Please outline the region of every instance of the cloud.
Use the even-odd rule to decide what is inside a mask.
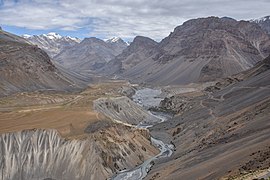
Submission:
[[[131,38],[137,35],[147,36],[159,40],[166,36],[177,26],[181,24],[185,21],[192,18],[211,16],[227,16],[239,19],[249,19],[261,17],[267,15],[270,1],[264,0],[199,0],[169,0],[114,0],[58,0],[0,0],[0,20],[1,24],[12,26],[23,27],[29,29],[42,30],[55,29],[73,31],[78,31],[86,28],[89,32],[88,36],[107,37],[118,36],[124,38]]]

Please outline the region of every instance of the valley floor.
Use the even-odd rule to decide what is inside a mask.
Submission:
[[[124,81],[112,81],[93,85],[79,93],[58,93],[42,92],[22,93],[6,97],[0,99],[0,134],[15,133],[24,130],[36,131],[36,129],[56,129],[60,134],[62,138],[87,143],[95,143],[93,147],[98,154],[98,160],[100,164],[94,167],[103,168],[102,172],[92,169],[96,177],[101,173],[100,179],[107,178],[120,171],[132,169],[158,154],[158,149],[151,145],[150,136],[161,140],[165,143],[171,143],[176,147],[170,158],[154,159],[154,165],[145,179],[251,179],[261,177],[269,177],[270,157],[270,130],[269,120],[270,88],[268,83],[259,85],[260,87],[244,84],[234,85],[217,92],[210,92],[203,90],[207,87],[216,83],[200,84],[193,84],[186,86],[175,86],[157,87],[163,91],[157,98],[163,99],[169,97],[164,103],[160,110],[176,114],[172,119],[153,126],[149,129],[150,133],[146,130],[140,130],[134,126],[141,115],[146,116],[140,108],[133,108],[134,104],[122,96],[131,97],[135,93],[134,89],[141,89],[139,85],[132,85]],[[118,125],[107,121],[108,117],[124,122]],[[97,112],[94,106],[98,106],[101,111]],[[140,102],[144,100],[139,98],[135,101]],[[126,112],[129,107],[133,111]],[[7,141],[3,138],[3,144]],[[57,174],[53,177],[61,177]],[[85,151],[83,146],[82,153]],[[41,132],[45,134],[50,132]]]

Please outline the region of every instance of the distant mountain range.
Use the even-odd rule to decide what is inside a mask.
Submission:
[[[102,40],[94,37],[86,38],[81,41],[80,39],[67,36],[62,36],[56,33],[52,32],[51,33],[39,35],[23,35],[22,37],[31,43],[39,47],[48,53],[49,56],[57,63],[65,67],[74,71],[80,72],[91,71],[96,70],[102,67],[109,61],[114,58],[122,52],[128,45],[128,44],[118,37],[114,37],[106,40]]]
[[[99,69],[116,56],[118,55],[128,46],[126,42],[119,38],[113,38],[106,41],[104,41],[100,39],[92,37],[93,38],[86,38],[78,44],[64,50],[54,57],[53,59],[60,64],[69,69],[72,70],[82,73],[83,72],[93,71]]]
[[[134,82],[142,83],[142,82],[167,85],[168,84],[186,84],[196,82],[210,81],[229,76],[251,68],[258,62],[270,54],[270,38],[268,33],[270,28],[269,16],[260,19],[248,21],[239,21],[226,17],[221,18],[213,17],[194,19],[190,20],[175,28],[173,32],[159,43],[149,38],[140,36],[134,38],[130,45],[125,42],[120,38],[112,38],[105,41],[97,38],[86,38],[80,42],[79,38],[63,37],[55,33],[50,33],[46,35],[23,36],[30,42],[37,45],[50,54],[54,61],[70,70],[82,73],[94,72],[113,77],[126,78]]]

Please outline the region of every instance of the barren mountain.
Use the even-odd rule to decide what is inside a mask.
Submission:
[[[67,36],[62,36],[56,33],[51,32],[51,33],[39,35],[32,35],[34,36],[26,35],[21,36],[26,39],[33,44],[38,46],[40,48],[47,52],[50,57],[52,58],[63,50],[67,48],[69,48],[79,43],[80,41],[80,39]]]
[[[118,74],[126,71],[140,63],[144,61],[149,57],[153,55],[154,49],[157,45],[158,43],[151,39],[146,37],[138,36],[136,37],[135,37],[133,41],[127,48],[123,50],[124,51],[106,64],[106,66],[100,71],[106,74]]]
[[[117,54],[123,53],[122,52],[128,45],[127,43],[120,38],[118,37],[114,37],[112,38],[111,38],[105,41]]]
[[[239,21],[229,18],[225,18],[209,17],[190,20],[179,26],[167,37],[160,42],[154,49],[146,49],[147,53],[141,53],[142,57],[133,59],[129,64],[133,64],[127,70],[123,72],[121,76],[132,80],[136,82],[144,82],[167,85],[168,84],[186,84],[194,82],[209,81],[241,72],[250,68],[267,56],[270,52],[270,36],[256,24],[245,21]],[[117,57],[124,57],[121,62],[128,61],[128,57],[133,55],[126,56],[121,54]],[[113,60],[109,64],[113,64],[118,60]],[[144,61],[134,61],[142,58]],[[136,52],[131,52],[130,54],[136,55]]]
[[[44,90],[51,89],[60,91],[74,89],[79,87],[72,81],[68,78],[62,75],[60,71],[52,64],[48,55],[44,51],[37,47],[30,44],[24,39],[22,38],[0,30],[0,80],[0,96],[6,95],[22,91],[27,91]]]
[[[253,68],[238,75],[240,80],[220,89],[214,93],[206,92],[204,96],[197,97],[193,98],[184,94],[178,96],[179,100],[182,104],[178,109],[169,102],[161,103],[168,108],[172,107],[174,111],[178,110],[179,114],[175,116],[172,120],[159,124],[152,128],[152,133],[157,135],[165,132],[171,136],[171,140],[176,145],[176,150],[173,156],[169,159],[156,162],[154,167],[148,179],[177,179],[178,176],[184,179],[220,179],[223,177],[230,179],[238,178],[243,180],[246,175],[251,175],[258,171],[267,173],[270,161],[270,128],[269,124],[270,96],[270,56],[262,62],[258,64]],[[181,101],[186,96],[187,101]],[[189,107],[187,110],[181,107]]]
[[[56,56],[55,56],[54,60],[61,64],[65,67],[72,70],[80,72],[84,72],[96,70],[104,66],[104,64],[112,59],[117,55],[122,52],[122,51],[127,45],[123,40],[119,39],[114,40],[109,40],[106,42],[100,39],[96,38],[92,37],[94,38],[86,38],[80,43],[68,49],[63,50],[63,51]]]
[[[256,23],[260,26],[270,34],[270,16],[266,16],[264,17],[259,19],[251,20],[251,22],[255,22]]]

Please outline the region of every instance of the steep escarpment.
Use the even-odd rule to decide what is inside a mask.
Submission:
[[[107,178],[117,171],[127,168],[132,168],[158,152],[150,143],[150,137],[147,131],[134,129],[118,125],[111,125],[105,128],[98,128],[94,131],[90,133],[86,139],[76,140],[68,140],[64,139],[54,130],[29,130],[13,133],[2,134],[0,137],[0,177],[7,180],[16,179],[26,179],[30,180],[41,179],[65,179],[69,180],[80,179],[85,179],[102,180]]]
[[[62,91],[75,90],[79,88],[73,80],[64,76],[52,63],[48,55],[42,50],[35,46],[31,45],[24,39],[3,31],[0,31],[0,92],[0,96],[7,95],[18,92],[25,91],[45,90],[49,89],[51,90]]]

